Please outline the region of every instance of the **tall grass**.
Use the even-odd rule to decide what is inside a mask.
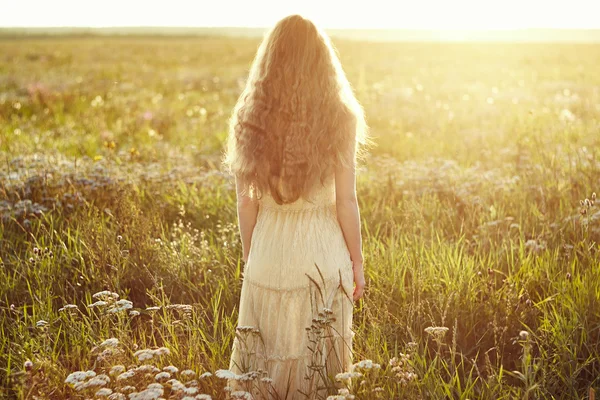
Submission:
[[[354,368],[327,390],[340,398],[567,399],[591,398],[600,385],[600,211],[592,193],[600,191],[600,50],[593,45],[490,44],[392,44],[337,42],[344,65],[368,116],[376,146],[360,167],[358,187],[363,224],[367,282],[366,298],[355,306]],[[199,38],[96,38],[0,39],[0,384],[4,398],[88,398],[101,387],[125,393],[161,383],[162,397],[207,394],[224,399],[226,382],[223,378],[235,332],[241,282],[241,254],[235,217],[235,199],[231,179],[218,170],[228,115],[239,92],[257,42],[249,39]],[[92,295],[105,290],[118,294],[122,303],[90,306],[106,295]],[[116,377],[129,371],[136,376],[132,385]],[[70,376],[74,371],[92,371],[86,377]]]

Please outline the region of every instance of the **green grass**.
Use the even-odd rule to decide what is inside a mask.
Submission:
[[[365,110],[375,145],[361,165],[358,186],[363,226],[367,292],[354,314],[354,359],[381,363],[381,369],[364,370],[367,383],[355,382],[356,398],[491,399],[584,399],[600,387],[600,209],[579,204],[600,187],[600,48],[594,45],[498,44],[386,44],[336,41],[342,62]],[[200,374],[227,368],[237,317],[242,268],[232,179],[218,169],[229,117],[258,42],[252,39],[91,37],[87,38],[0,39],[0,386],[7,398],[87,398],[64,382],[70,372],[92,369],[100,375],[115,365],[132,365],[136,349],[167,347],[171,352],[155,361],[158,368],[171,364]],[[138,316],[86,307],[100,290],[109,290],[132,302]],[[225,381],[214,376],[198,379],[198,391],[223,399]],[[120,352],[99,356],[101,341],[118,337]],[[399,374],[388,361],[403,354],[412,355]],[[182,313],[173,308],[147,311],[146,306],[192,305],[192,313]],[[424,332],[430,325],[450,328],[439,338]],[[59,311],[66,304],[78,305],[77,312]],[[34,362],[31,371],[23,369],[26,359]],[[414,371],[417,378],[401,381]]]

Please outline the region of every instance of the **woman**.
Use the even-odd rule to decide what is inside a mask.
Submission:
[[[295,399],[322,396],[334,382],[335,374],[349,369],[352,362],[352,303],[361,297],[365,286],[359,214],[355,188],[355,163],[357,151],[366,138],[366,127],[362,108],[356,99],[328,37],[309,20],[293,14],[278,22],[262,41],[252,65],[246,86],[234,109],[231,121],[225,164],[236,180],[238,218],[243,252],[244,267],[237,329],[230,362],[231,375],[228,383],[232,390],[251,391],[256,398]]]

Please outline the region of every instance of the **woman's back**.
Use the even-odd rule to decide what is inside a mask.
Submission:
[[[333,175],[322,184],[317,182],[308,192],[306,198],[301,198],[292,203],[278,204],[272,196],[267,193],[259,201],[259,208],[256,225],[254,229],[248,262],[245,267],[244,276],[257,284],[272,288],[286,289],[309,286],[310,282],[307,278],[307,273],[314,279],[320,280],[319,270],[327,282],[339,280],[338,269],[342,269],[348,285],[352,284],[350,272],[351,261],[336,214],[335,181]]]
[[[290,390],[288,399],[301,399],[298,390],[305,392],[315,391],[325,384],[318,377],[318,373],[307,368],[315,357],[325,363],[322,372],[333,376],[350,368],[352,344],[352,289],[353,281],[352,264],[344,238],[336,216],[335,182],[332,176],[324,185],[318,184],[312,189],[306,199],[301,199],[289,204],[279,204],[268,194],[261,198],[249,256],[243,272],[244,283],[241,294],[238,325],[254,326],[260,333],[260,348],[253,348],[253,365],[246,367],[264,369],[274,381],[274,388],[281,398],[286,398],[284,394]],[[316,346],[309,341],[311,325],[324,309],[329,310],[336,317],[329,327],[336,337],[323,340]],[[242,347],[249,342],[236,340],[230,369],[240,374],[245,369],[236,367],[235,360],[241,362],[252,353]],[[315,373],[315,380],[304,379]]]

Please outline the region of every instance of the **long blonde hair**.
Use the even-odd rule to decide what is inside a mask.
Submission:
[[[323,182],[338,166],[354,162],[360,145],[366,141],[366,127],[363,109],[355,97],[328,36],[309,20],[298,15],[291,15],[279,21],[267,34],[260,45],[251,67],[246,85],[235,106],[229,124],[229,134],[224,164],[241,183],[247,194],[259,198],[268,191],[278,204],[291,203],[304,196],[317,181]]]

